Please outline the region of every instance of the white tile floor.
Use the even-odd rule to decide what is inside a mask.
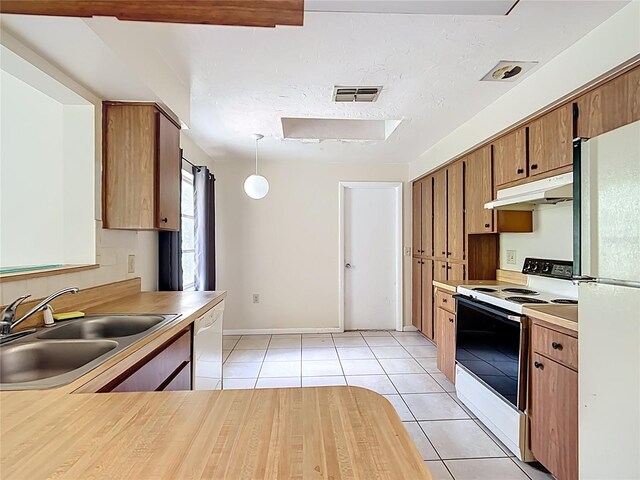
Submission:
[[[339,334],[267,335],[224,336],[224,389],[234,389],[342,385],[351,385],[365,387],[384,395],[396,409],[432,474],[434,480],[512,480],[540,480],[553,478],[536,467],[518,462],[500,443],[456,398],[454,387],[436,367],[436,347],[419,333],[374,331],[370,332],[347,332]]]

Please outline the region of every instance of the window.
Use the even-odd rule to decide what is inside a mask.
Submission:
[[[182,170],[181,207],[181,247],[183,282],[183,288],[186,292],[195,290],[195,268],[194,229],[194,179],[193,174],[185,170]]]

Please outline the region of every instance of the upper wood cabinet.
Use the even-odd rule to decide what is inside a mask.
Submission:
[[[145,230],[180,230],[180,186],[181,182],[180,139],[180,127],[155,104],[138,103],[103,102],[103,210],[103,228]]]
[[[493,211],[484,208],[484,204],[493,200],[493,188],[491,146],[489,145],[479,149],[465,157],[466,167],[466,186],[465,190],[466,202],[466,228],[468,233],[491,233],[493,230]]]
[[[566,166],[573,166],[573,111],[572,104],[568,103],[546,114],[529,124],[529,175],[533,177]]]
[[[464,217],[464,164],[461,160],[449,166],[447,171],[447,259],[462,261],[465,257],[465,240]]]
[[[500,138],[493,142],[494,176],[494,182],[496,186],[501,185],[525,178],[527,177],[527,158],[526,129],[522,127]]]
[[[414,183],[412,192],[413,210],[413,256],[433,256],[433,230],[432,219],[433,215],[432,192],[432,177],[427,177]]]
[[[577,98],[578,112],[577,133],[579,137],[590,138],[602,134],[640,119],[640,66],[628,72]]]
[[[446,258],[447,254],[447,170],[443,169],[434,174],[433,179],[433,239],[434,243],[433,248],[433,257]]]

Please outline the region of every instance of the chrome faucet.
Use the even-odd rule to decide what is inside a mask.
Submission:
[[[80,291],[78,287],[71,287],[69,288],[65,288],[50,295],[32,308],[25,314],[23,316],[16,320],[16,311],[19,305],[25,300],[31,296],[29,294],[21,296],[15,300],[3,310],[0,323],[0,336],[5,338],[10,335],[17,335],[12,333],[13,328],[36,313],[44,309],[55,299],[65,294],[70,293],[76,294]]]

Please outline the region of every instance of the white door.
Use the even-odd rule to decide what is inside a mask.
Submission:
[[[372,184],[363,183],[344,188],[344,324],[345,330],[366,329],[395,329],[397,324],[398,305],[399,299],[398,289],[400,248],[398,236],[400,223],[399,219],[400,185],[392,184],[377,187]]]

